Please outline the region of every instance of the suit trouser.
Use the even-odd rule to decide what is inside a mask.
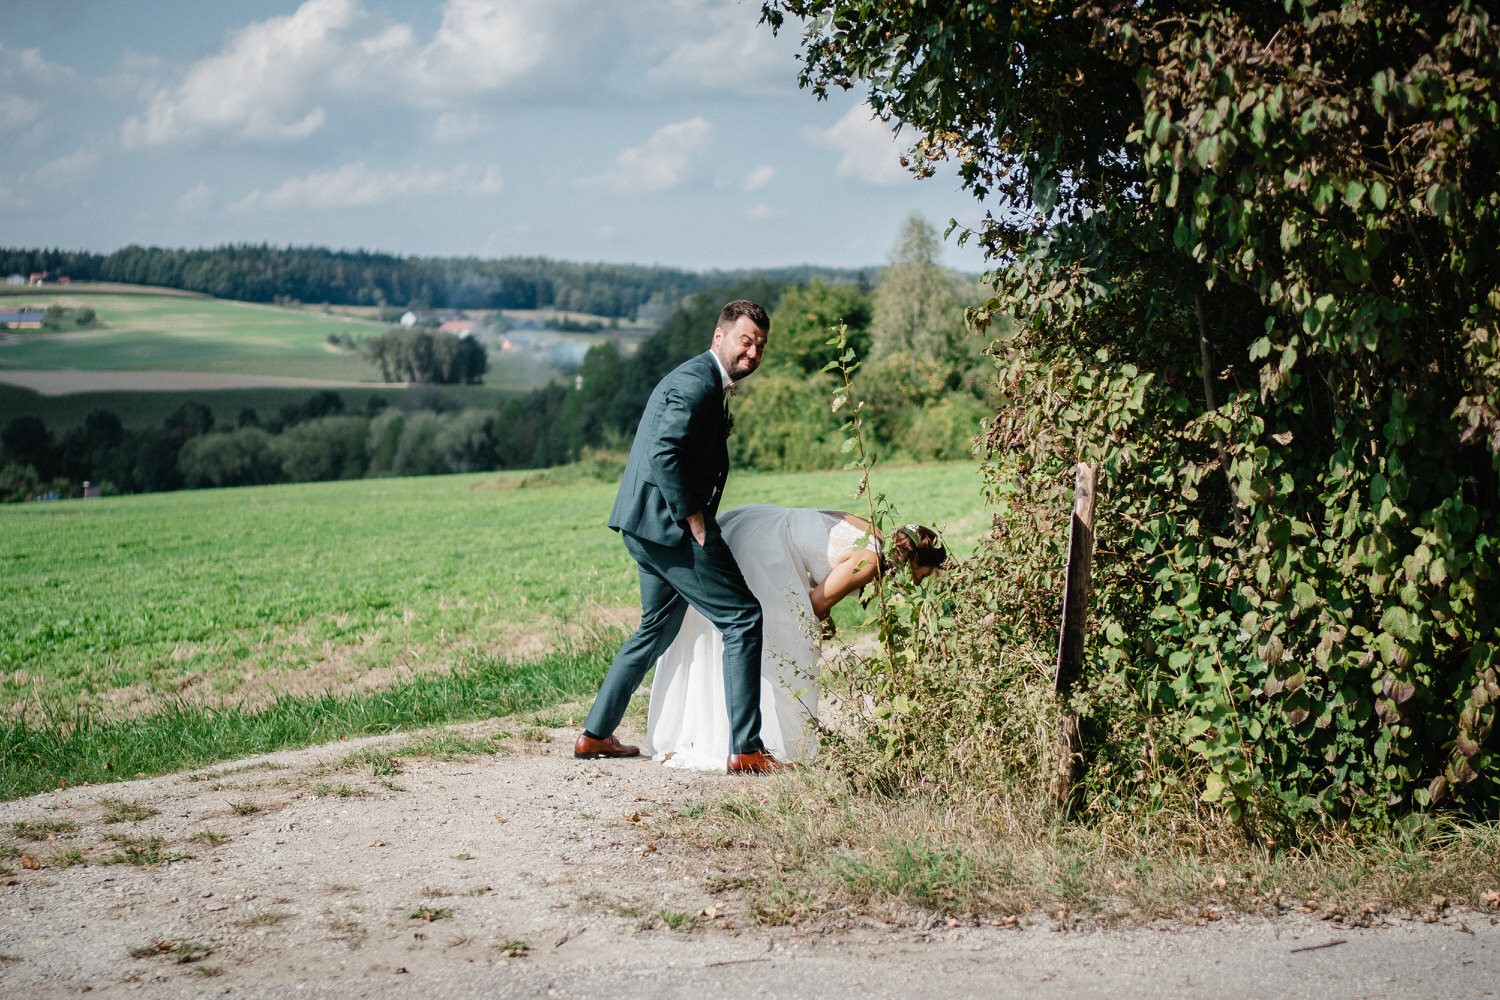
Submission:
[[[679,546],[664,546],[621,532],[626,549],[638,563],[642,606],[641,625],[618,652],[604,680],[584,727],[600,738],[612,735],[645,675],[676,638],[689,605],[698,610],[722,634],[724,686],[730,725],[730,753],[746,753],[761,750],[760,673],[762,653],[762,612],[713,519],[708,520],[705,544],[701,547],[689,537]]]

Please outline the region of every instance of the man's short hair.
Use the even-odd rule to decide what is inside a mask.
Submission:
[[[769,333],[770,323],[769,318],[763,307],[753,301],[741,299],[731,301],[724,306],[720,314],[717,327],[727,329],[732,326],[742,317],[748,317],[762,332]]]

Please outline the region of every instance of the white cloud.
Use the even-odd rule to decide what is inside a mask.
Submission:
[[[48,62],[37,49],[9,49],[0,42],[0,135],[21,131],[38,122],[44,115],[46,108],[44,101],[47,94],[69,86],[74,82],[74,72],[67,67]]]
[[[477,113],[465,113],[449,111],[439,115],[433,127],[433,137],[436,142],[457,142],[476,137],[490,131],[489,123]]]
[[[498,167],[492,165],[487,167],[484,171],[473,183],[468,186],[468,192],[476,195],[489,196],[499,195],[503,191],[504,187],[502,174]]]
[[[212,206],[216,193],[216,189],[205,181],[201,181],[178,197],[175,203],[176,210],[179,214],[188,215],[198,214]]]
[[[0,134],[17,131],[29,125],[40,117],[42,110],[41,104],[16,94],[0,94]]]
[[[442,22],[430,43],[422,49],[417,63],[418,79],[429,89],[441,91],[486,91],[501,88],[534,71],[549,53],[553,36],[545,30],[557,4],[544,0],[450,0],[444,7]]]
[[[234,141],[291,142],[309,138],[343,112],[343,101],[392,100],[402,105],[443,110],[437,133],[445,142],[475,127],[475,118],[450,107],[452,102],[522,86],[552,93],[592,80],[610,18],[584,16],[598,7],[584,0],[447,0],[440,25],[425,44],[408,24],[393,24],[367,10],[359,0],[306,0],[291,14],[254,22],[234,32],[220,50],[192,64],[176,84],[150,90],[144,112],[125,121],[122,138],[127,149],[226,137]]]
[[[29,179],[37,182],[58,185],[72,184],[92,171],[99,158],[98,153],[85,147],[42,165],[30,173]]]
[[[713,127],[705,118],[700,116],[688,120],[663,126],[655,131],[642,145],[625,149],[617,155],[610,171],[582,181],[583,185],[621,193],[636,192],[657,192],[672,189],[682,184],[695,160],[709,148]]]
[[[362,162],[353,162],[330,171],[314,172],[302,177],[288,179],[273,191],[256,190],[232,206],[233,211],[249,212],[263,209],[365,207],[388,203],[401,198],[446,193],[492,196],[500,192],[502,184],[498,168],[491,166],[481,172],[468,167],[459,167],[449,170],[427,170],[417,166],[398,171],[377,171]]]
[[[743,190],[748,193],[763,189],[772,182],[776,175],[775,169],[769,165],[761,165],[751,172],[745,179],[743,183]]]
[[[908,145],[894,136],[890,126],[876,119],[868,104],[862,103],[852,108],[827,130],[804,130],[804,136],[815,146],[841,154],[836,170],[838,176],[852,179],[874,186],[894,186],[911,181],[912,175],[900,163],[900,157]]]
[[[773,205],[762,202],[750,206],[744,210],[744,217],[750,222],[764,222],[776,217],[781,214]]]
[[[71,68],[45,59],[38,49],[9,49],[0,41],[0,80],[8,90],[24,82],[38,88],[57,87],[73,80],[76,75]]]
[[[29,207],[29,200],[17,194],[15,190],[0,179],[0,209],[7,208],[14,208],[18,209]]]
[[[356,0],[306,0],[293,14],[253,23],[234,34],[224,49],[193,64],[177,86],[156,91],[142,117],[128,119],[123,130],[126,148],[162,145],[220,134],[242,140],[286,142],[305,138],[324,126],[326,111],[312,101],[319,81],[336,74],[343,49],[343,38],[362,13]]]
[[[721,0],[673,0],[659,4],[644,21],[654,26],[650,36],[671,39],[670,47],[663,49],[654,66],[645,73],[646,84],[663,91],[678,92],[684,90],[752,94],[784,93],[794,87],[796,30],[788,30],[777,36],[759,22],[759,4],[749,3],[725,3]]]

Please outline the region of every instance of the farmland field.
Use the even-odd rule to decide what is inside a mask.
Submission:
[[[38,288],[39,295],[25,297],[26,306],[42,309],[55,304],[71,309],[93,308],[101,326],[62,332],[14,332],[0,349],[0,368],[17,369],[100,371],[143,370],[225,372],[347,381],[378,382],[376,370],[351,351],[332,351],[325,341],[330,333],[379,334],[385,326],[344,316],[322,316],[292,309],[179,295],[119,294],[76,295]]]
[[[257,704],[277,695],[377,689],[416,675],[453,671],[481,661],[536,656],[567,640],[613,638],[633,624],[638,608],[634,566],[605,522],[616,483],[552,473],[501,473],[295,485],[27,504],[0,508],[0,608],[0,709],[9,717],[66,717],[83,708],[104,719],[150,713],[174,704]],[[973,462],[876,471],[873,489],[887,495],[901,514],[943,529],[955,553],[966,553],[989,527]],[[863,510],[853,495],[853,472],[734,475],[725,503],[756,502]]]
[[[91,308],[98,315],[99,326],[58,331],[0,331],[0,425],[22,415],[38,417],[56,432],[80,423],[88,413],[102,408],[116,413],[128,427],[156,425],[188,400],[208,406],[219,422],[232,424],[244,408],[265,416],[304,401],[321,387],[338,390],[350,412],[362,412],[369,396],[399,404],[405,386],[382,383],[375,368],[354,349],[328,343],[330,334],[351,335],[356,341],[383,333],[388,325],[346,314],[228,301],[170,291],[106,286],[65,290],[53,287],[6,290],[0,297],[4,308]],[[444,404],[494,409],[505,398],[549,382],[557,373],[542,357],[518,353],[492,354],[484,386],[420,387],[419,392],[440,396]]]

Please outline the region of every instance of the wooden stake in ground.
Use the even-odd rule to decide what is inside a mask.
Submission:
[[[1096,473],[1092,465],[1078,463],[1075,479],[1075,498],[1070,525],[1068,554],[1054,688],[1060,699],[1064,699],[1082,671],[1085,626],[1091,581],[1091,568],[1094,545],[1094,524]],[[1057,742],[1057,758],[1052,790],[1054,803],[1059,810],[1066,810],[1077,764],[1081,757],[1077,715],[1065,709],[1061,717]]]

